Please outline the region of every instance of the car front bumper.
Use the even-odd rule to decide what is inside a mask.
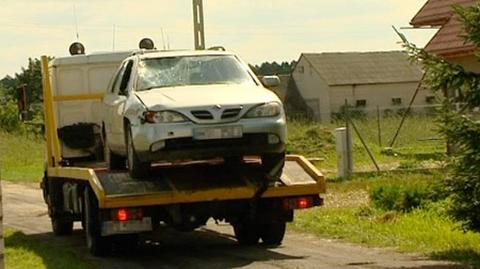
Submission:
[[[244,119],[235,122],[218,124],[201,125],[191,122],[172,124],[141,124],[137,126],[132,126],[132,134],[137,155],[141,161],[170,161],[192,159],[199,159],[247,155],[260,155],[268,153],[279,153],[285,151],[286,131],[286,123],[283,117],[276,118]],[[229,127],[230,126],[242,126],[242,137],[238,138],[199,140],[194,139],[194,129],[201,128]]]

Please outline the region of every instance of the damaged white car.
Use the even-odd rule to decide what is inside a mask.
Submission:
[[[126,164],[132,177],[144,177],[148,172],[152,162],[173,162],[187,160],[202,160],[222,157],[227,162],[240,163],[244,156],[260,156],[265,173],[281,174],[285,157],[286,121],[283,105],[275,93],[265,88],[248,66],[231,52],[208,51],[196,51],[140,52],[126,59],[121,65],[111,82],[108,91],[103,100],[104,107],[103,128],[107,153],[106,158],[110,169],[122,169]],[[262,80],[266,86],[274,86],[279,82],[277,76]]]

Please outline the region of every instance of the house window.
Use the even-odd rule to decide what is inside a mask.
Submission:
[[[367,103],[368,102],[364,99],[359,99],[361,100],[356,100],[356,107],[359,108],[366,107]]]
[[[425,97],[425,102],[429,104],[432,104],[436,102],[435,100],[435,96],[431,95]]]
[[[398,97],[393,97],[392,100],[392,104],[395,105],[401,105],[402,103],[402,98]]]
[[[304,66],[299,66],[298,69],[299,69],[299,73],[302,73],[303,75],[304,71]]]

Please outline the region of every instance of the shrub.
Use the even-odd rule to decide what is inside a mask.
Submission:
[[[17,104],[12,100],[6,100],[5,103],[0,106],[0,129],[2,129],[8,132],[12,132],[13,131],[18,130],[19,127],[21,122],[19,116]]]
[[[375,207],[384,210],[393,210],[406,212],[419,207],[425,203],[432,200],[434,194],[431,186],[425,182],[406,182],[402,183],[385,184],[374,186],[369,190],[369,194],[371,201]]]

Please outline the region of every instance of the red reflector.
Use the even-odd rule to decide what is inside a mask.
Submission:
[[[126,209],[118,209],[117,212],[117,220],[120,221],[127,221],[128,219],[128,213]]]
[[[308,208],[309,206],[309,200],[308,198],[300,197],[302,198],[297,198],[297,208],[302,209]]]
[[[298,197],[296,198],[288,198],[283,200],[283,205],[286,210],[299,209],[304,209],[309,208],[315,206],[314,201],[311,197]]]

